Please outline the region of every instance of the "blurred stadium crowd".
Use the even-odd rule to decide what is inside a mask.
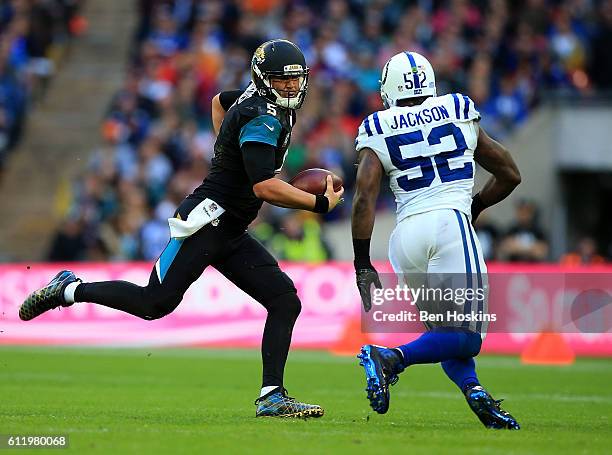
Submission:
[[[259,43],[274,37],[286,37],[302,47],[311,70],[310,86],[305,105],[299,113],[284,171],[289,176],[307,167],[325,167],[344,177],[349,202],[354,182],[354,136],[363,116],[382,107],[378,90],[379,71],[389,57],[408,48],[429,56],[437,73],[439,93],[458,91],[470,95],[483,115],[482,126],[494,136],[503,139],[529,117],[529,113],[549,91],[587,95],[594,90],[612,88],[612,1],[579,0],[467,1],[316,0],[312,1],[248,0],[242,1],[140,0],[140,19],[124,84],[111,101],[101,126],[102,140],[81,180],[77,182],[68,216],[54,239],[49,260],[154,260],[168,241],[167,219],[184,196],[199,184],[207,173],[215,139],[211,128],[210,99],[221,90],[243,87],[248,83],[250,57]],[[320,261],[331,257],[330,249],[321,241],[321,221],[309,214],[266,207],[252,231],[282,259]],[[546,236],[537,225],[537,207],[525,200],[517,206],[516,225],[502,229],[483,220],[480,227],[489,259],[538,261],[554,259],[549,257]],[[387,193],[381,199],[380,210],[394,210],[393,198]],[[349,203],[323,221],[349,217]],[[599,255],[579,253],[579,262]],[[0,78],[0,107],[3,86]],[[17,65],[9,60],[8,69]]]
[[[78,14],[81,0],[0,0],[0,175],[7,155],[17,143],[22,133],[30,106],[43,96],[46,86],[63,54],[71,37],[81,31],[82,19]]]

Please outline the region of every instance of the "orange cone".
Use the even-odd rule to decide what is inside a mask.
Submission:
[[[543,332],[539,334],[526,346],[521,355],[521,362],[525,364],[556,365],[572,365],[575,361],[575,354],[563,336],[556,332]]]
[[[360,318],[351,318],[346,324],[338,341],[334,344],[330,350],[332,354],[340,356],[354,356],[358,354],[362,345],[371,343],[367,334],[362,332]]]

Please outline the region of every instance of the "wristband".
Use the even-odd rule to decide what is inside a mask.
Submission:
[[[327,213],[329,210],[329,202],[328,198],[324,195],[316,195],[316,200],[313,212],[318,213]]]
[[[374,267],[371,265],[369,253],[370,251],[370,239],[353,239],[354,259],[354,265],[356,270],[365,269],[370,269]]]

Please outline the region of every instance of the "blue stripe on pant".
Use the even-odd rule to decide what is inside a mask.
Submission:
[[[179,251],[184,239],[171,238],[168,244],[160,256],[158,260],[158,277],[161,284],[168,271],[171,265]]]
[[[475,241],[475,234],[472,227],[470,222],[466,215],[464,215],[467,224],[468,230],[470,237],[470,242],[472,247],[473,257],[476,265],[477,281],[478,289],[482,289],[483,283],[478,252]],[[483,311],[483,307],[484,303],[481,299],[478,299],[478,310],[479,312]],[[480,333],[482,329],[482,321],[478,320],[476,326],[476,330]]]
[[[470,257],[465,230],[462,220],[461,214],[458,210],[454,209],[460,229],[462,238],[463,245],[465,266],[466,278],[466,289],[472,289],[472,271]],[[472,309],[471,306],[471,300],[467,300],[465,304],[465,308],[464,313],[470,313]],[[462,327],[469,328],[470,322],[466,321],[462,323]]]

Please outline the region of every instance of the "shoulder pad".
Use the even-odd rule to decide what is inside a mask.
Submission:
[[[461,121],[465,122],[470,121],[479,121],[481,117],[480,114],[476,108],[474,101],[466,95],[459,93],[454,93],[440,97],[443,104],[447,107],[451,117],[455,121]]]
[[[242,115],[249,117],[257,117],[261,115],[270,115],[278,118],[279,108],[268,100],[260,96],[256,95],[244,100],[236,106]]]

